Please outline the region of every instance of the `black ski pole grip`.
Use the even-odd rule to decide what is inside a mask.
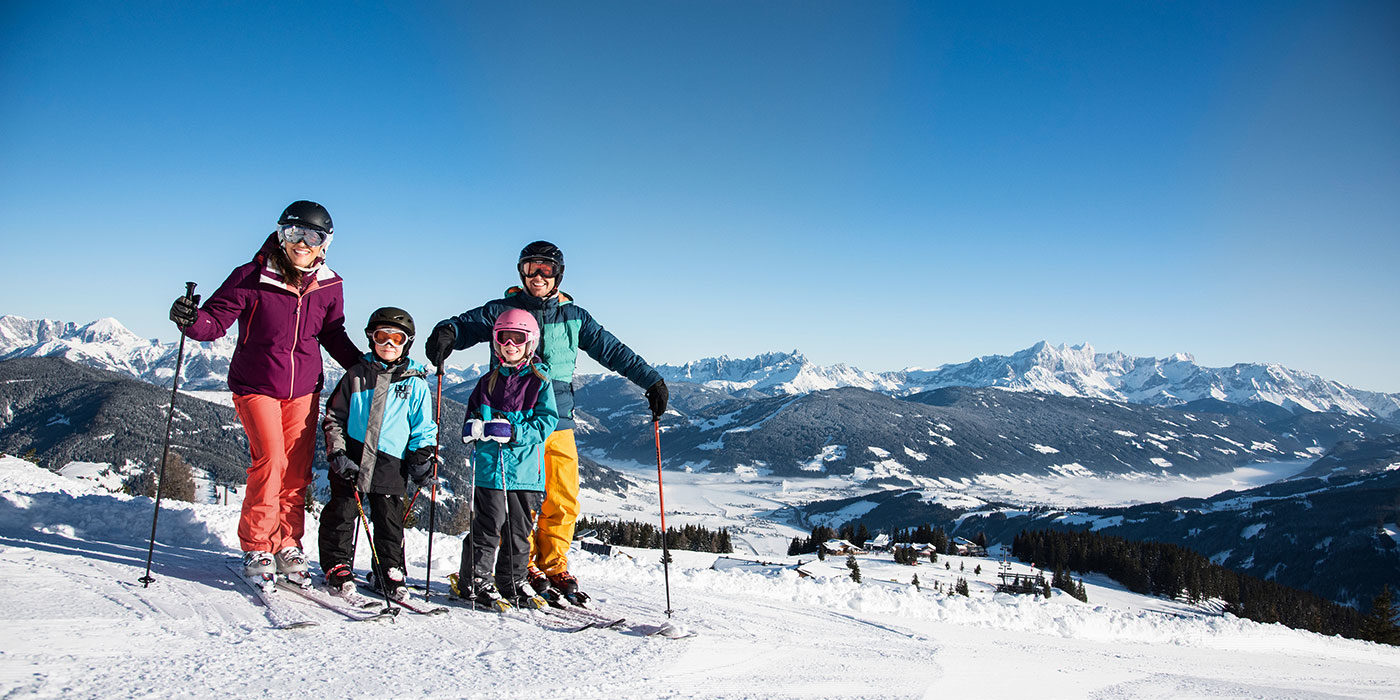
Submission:
[[[185,298],[189,299],[193,299],[196,283],[191,281],[185,283],[186,289]]]

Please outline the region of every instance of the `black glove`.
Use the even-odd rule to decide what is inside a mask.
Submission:
[[[359,466],[354,462],[343,452],[337,452],[327,457],[331,469],[335,474],[343,479],[350,481],[354,481],[359,472]]]
[[[454,348],[456,340],[455,326],[451,323],[444,323],[435,327],[428,338],[424,350],[428,359],[433,365],[441,367],[446,358],[450,355]]]
[[[409,478],[416,486],[421,487],[425,486],[431,482],[435,470],[436,458],[429,454],[425,460],[410,462],[407,468]]]
[[[645,390],[645,394],[655,421],[659,421],[662,415],[665,413],[668,402],[669,392],[663,380],[659,380],[654,384]]]
[[[195,295],[191,298],[182,296],[176,299],[170,308],[169,317],[177,326],[183,330],[198,320],[198,307],[201,295]]]

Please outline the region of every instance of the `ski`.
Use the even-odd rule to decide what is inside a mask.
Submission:
[[[397,613],[396,609],[377,611],[370,611],[348,604],[342,599],[332,595],[328,592],[314,588],[303,588],[283,580],[279,580],[276,585],[326,609],[331,610],[345,617],[351,621],[359,622],[388,620],[393,621]]]
[[[555,603],[549,608],[542,611],[547,614],[564,619],[569,619],[583,624],[569,631],[578,632],[590,629],[611,629],[616,628],[626,622],[626,617],[614,617],[592,609],[578,606],[562,605]]]
[[[276,629],[296,629],[316,626],[318,622],[296,610],[285,601],[276,598],[273,593],[265,590],[245,576],[241,564],[227,562],[227,566],[237,579],[252,590],[256,600],[262,604],[270,621]]]
[[[377,611],[383,607],[383,602],[363,595],[354,590],[338,590],[327,588],[327,592],[332,596],[343,600],[351,606],[364,610],[372,610]]]
[[[429,603],[409,599],[407,600],[395,600],[394,604],[412,613],[422,615],[437,615],[446,614],[449,609],[445,606],[436,606]]]

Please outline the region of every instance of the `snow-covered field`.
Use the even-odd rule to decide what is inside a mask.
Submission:
[[[140,586],[152,501],[112,494],[96,483],[58,476],[14,457],[0,458],[0,594],[6,601],[0,645],[0,697],[341,697],[664,698],[998,697],[1400,697],[1400,650],[1248,622],[1171,601],[1136,596],[1101,578],[1086,581],[1090,605],[1059,595],[1047,601],[993,593],[995,560],[950,557],[911,569],[878,554],[860,558],[864,583],[851,583],[842,559],[803,563],[804,579],[786,556],[766,565],[728,561],[715,568],[716,556],[678,551],[670,575],[675,623],[697,636],[674,640],[643,635],[665,620],[663,576],[656,551],[634,550],[609,558],[576,552],[574,569],[602,607],[629,618],[621,630],[568,633],[554,621],[503,618],[457,609],[442,617],[408,617],[389,623],[340,623],[328,616],[315,629],[276,630],[222,564],[234,553],[237,505],[169,503],[162,511],[153,586]],[[434,580],[440,580],[457,566],[457,538],[440,536],[434,546]],[[411,530],[407,539],[411,577],[422,577],[427,534]],[[970,580],[972,597],[938,594],[960,575]],[[908,584],[917,573],[921,590]]]

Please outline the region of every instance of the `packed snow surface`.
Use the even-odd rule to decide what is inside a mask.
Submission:
[[[677,552],[669,574],[674,626],[695,633],[682,640],[645,636],[666,621],[663,572],[657,551],[631,550],[606,557],[575,551],[572,567],[601,608],[628,619],[619,629],[570,633],[552,618],[502,617],[455,608],[439,617],[403,616],[394,623],[347,623],[316,607],[302,608],[322,624],[303,630],[277,630],[223,564],[235,553],[238,506],[164,502],[151,587],[141,587],[152,501],[111,493],[94,481],[63,477],[13,457],[0,457],[0,593],[8,603],[0,614],[7,632],[0,640],[0,697],[200,697],[763,698],[1074,697],[1335,697],[1390,698],[1400,696],[1400,649],[1258,624],[1173,601],[1137,596],[1100,577],[1086,579],[1090,605],[1059,595],[1047,601],[994,593],[996,560],[947,556],[917,567],[896,565],[883,553],[859,557],[864,583],[850,581],[843,558],[798,563],[795,556],[716,567],[714,554]],[[437,536],[432,577],[439,582],[458,565],[458,537]],[[411,579],[422,580],[427,534],[411,529],[406,539]],[[970,581],[970,598],[942,593],[960,576]],[[315,537],[305,540],[315,561]]]

